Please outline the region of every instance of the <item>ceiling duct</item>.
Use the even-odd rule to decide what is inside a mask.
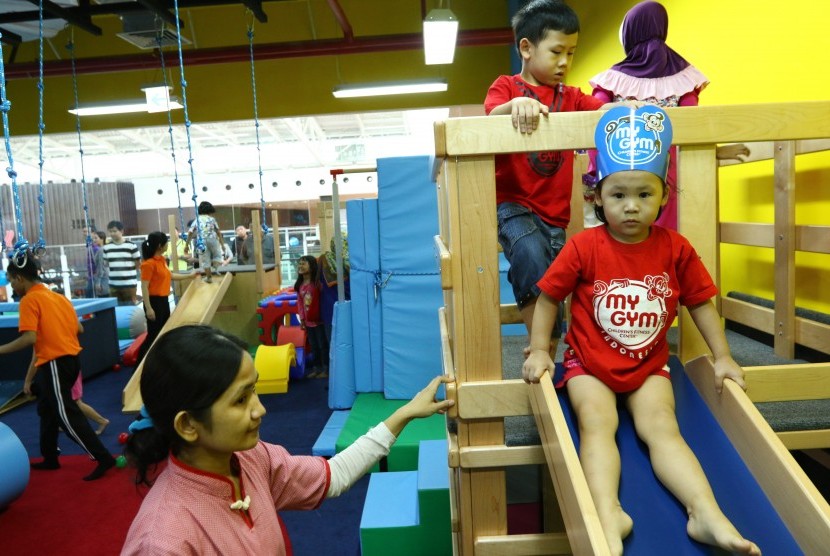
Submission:
[[[161,32],[161,47],[178,46],[176,30],[156,18],[155,14],[148,12],[137,12],[122,15],[123,33],[117,33],[117,36],[143,50],[154,49],[158,47],[157,34]],[[181,37],[182,44],[192,44],[188,39]],[[163,26],[159,32],[159,25]]]

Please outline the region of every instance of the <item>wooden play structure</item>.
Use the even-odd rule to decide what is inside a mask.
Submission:
[[[259,300],[267,293],[279,289],[281,280],[279,266],[266,268],[262,259],[262,233],[259,211],[252,211],[252,229],[254,240],[255,264],[250,268],[234,266],[223,271],[209,284],[197,279],[189,282],[169,320],[162,329],[161,334],[184,324],[209,324],[237,335],[251,345],[258,345],[258,335],[256,306]],[[122,393],[123,413],[137,413],[141,407],[140,380],[143,362],[136,369]],[[169,215],[170,236],[175,237],[175,216]],[[280,261],[280,249],[275,233],[274,238],[275,261]],[[172,264],[176,269],[178,257],[175,248],[172,252]],[[277,211],[272,211],[272,222],[275,229],[278,221]]]
[[[455,118],[436,124],[436,166],[439,202],[440,236],[436,237],[445,301],[439,317],[442,332],[444,372],[456,380],[446,391],[457,402],[449,416],[458,425],[449,432],[452,522],[456,555],[528,554],[609,554],[573,443],[549,376],[534,386],[502,378],[500,324],[517,321],[514,308],[499,306],[494,153],[590,149],[599,112],[551,114],[530,137],[514,131],[507,116]],[[679,205],[679,230],[691,241],[715,280],[719,278],[719,240],[741,236],[749,242],[764,241],[776,249],[776,308],[764,325],[787,341],[804,339],[806,328],[793,317],[794,250],[806,248],[829,253],[828,228],[794,226],[794,156],[812,148],[803,141],[830,138],[830,101],[781,104],[690,107],[668,110],[674,126],[674,143],[682,148],[679,160],[679,184],[686,184]],[[727,384],[721,396],[715,395],[706,346],[684,308],[679,316],[680,326],[679,358],[720,425],[804,554],[822,554],[830,544],[830,507],[744,393],[734,384]],[[776,218],[775,225],[719,223],[716,143],[774,142]],[[547,464],[565,529],[530,535],[507,535],[505,466]],[[747,369],[750,396],[780,399],[830,398],[830,364]],[[506,446],[504,417],[534,414],[543,445]],[[725,300],[716,299],[719,310]]]

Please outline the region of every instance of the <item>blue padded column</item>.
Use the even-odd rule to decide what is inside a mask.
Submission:
[[[380,239],[380,265],[382,273],[383,356],[384,394],[388,399],[409,399],[422,389],[429,380],[442,372],[438,310],[443,304],[440,276],[434,252],[434,236],[438,234],[437,196],[434,183],[430,180],[430,159],[426,156],[378,159],[378,207]]]
[[[380,266],[377,200],[354,200],[346,202],[349,235],[350,267],[355,383],[356,392],[383,392],[382,355],[382,328],[381,303],[375,292],[375,280],[379,273]]]
[[[330,371],[328,404],[331,409],[350,409],[356,397],[355,384],[352,315],[350,301],[336,302],[334,307],[329,369]]]

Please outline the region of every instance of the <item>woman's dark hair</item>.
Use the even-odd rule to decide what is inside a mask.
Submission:
[[[145,261],[151,259],[155,254],[159,247],[162,247],[168,243],[167,235],[160,231],[155,231],[148,234],[147,238],[142,242],[141,247],[142,257]]]
[[[93,233],[97,236],[97,237],[105,242],[106,242],[107,236],[106,232],[99,230],[98,230]]]
[[[216,211],[214,207],[210,202],[206,201],[202,201],[198,207],[198,214],[202,215],[203,214],[214,214]]]
[[[136,469],[136,484],[152,485],[150,474],[156,464],[166,459],[169,453],[177,456],[186,442],[174,430],[174,419],[179,412],[185,411],[194,419],[210,428],[210,408],[236,378],[248,344],[237,337],[207,325],[185,325],[173,329],[162,335],[155,341],[145,359],[140,384],[140,391],[145,408],[154,426],[131,433],[125,447],[125,456]]]
[[[594,201],[594,212],[598,220],[604,224],[608,224],[604,213],[604,209]],[[595,199],[600,198],[602,188],[605,178],[596,184],[595,189]],[[665,180],[661,180],[663,195],[667,194],[668,186]],[[657,216],[655,220],[661,216],[664,206],[661,206],[658,210]]]
[[[10,261],[8,265],[7,272],[8,276],[19,276],[30,281],[39,281],[39,272],[40,266],[34,254],[31,250],[28,250],[25,255],[25,264],[22,266],[18,266],[15,261]]]
[[[306,261],[309,266],[310,282],[315,284],[318,280],[318,265],[317,261],[315,257],[309,255],[305,255],[298,259],[298,265],[300,261]],[[303,282],[303,276],[298,274],[298,277],[294,285],[295,292],[299,292],[299,289]]]
[[[571,35],[580,31],[579,19],[575,12],[561,0],[531,0],[514,15],[511,21],[514,33],[515,44],[518,50],[520,41],[524,38],[528,39],[532,45],[538,45],[545,37],[549,31],[558,31],[566,35]]]

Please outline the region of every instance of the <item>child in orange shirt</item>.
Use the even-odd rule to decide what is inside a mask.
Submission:
[[[16,253],[7,270],[10,283],[16,295],[21,296],[19,326],[20,336],[15,340],[0,346],[0,354],[6,354],[33,346],[33,357],[24,381],[24,392],[30,396],[34,391],[38,398],[38,413],[40,417],[40,447],[43,460],[30,466],[37,470],[54,470],[60,468],[58,457],[58,434],[59,426],[97,462],[97,466],[84,480],[95,480],[103,476],[107,470],[115,466],[115,459],[105,448],[76,403],[72,399],[71,390],[80,373],[79,353],[81,349],[77,336],[84,330],[71,303],[63,296],[48,289],[40,282],[36,260],[32,252],[28,251],[21,257]]]

